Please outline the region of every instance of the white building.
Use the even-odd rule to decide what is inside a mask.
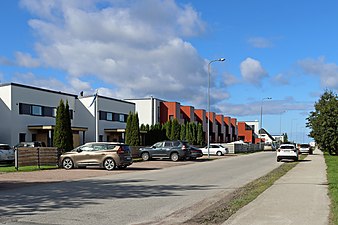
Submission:
[[[151,97],[149,98],[131,99],[127,99],[125,100],[130,102],[135,103],[135,110],[138,114],[139,118],[139,124],[148,124],[149,126],[154,125],[158,123],[160,123],[160,103],[165,101],[157,98]]]
[[[93,96],[79,97],[76,95],[13,83],[0,85],[0,143],[6,143],[13,146],[20,142],[27,141],[43,141],[49,146],[53,146],[53,132],[55,124],[56,109],[62,99],[65,103],[68,102],[71,116],[71,124],[73,133],[74,147],[89,141],[95,141],[96,125],[95,127],[94,107],[89,107],[90,103],[87,102],[93,102]],[[123,134],[126,124],[126,116],[131,112],[135,112],[135,104],[128,102],[99,96],[98,111],[98,115],[103,115],[99,118],[99,135],[102,140],[112,140],[123,141]]]

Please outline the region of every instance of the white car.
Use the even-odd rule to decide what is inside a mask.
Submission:
[[[223,145],[214,144],[210,144],[209,150],[209,154],[214,155],[222,156],[223,155],[228,153],[228,149],[222,146]],[[204,155],[207,155],[208,153],[208,149],[206,145],[203,149],[202,147],[201,149]]]
[[[309,154],[313,154],[313,151],[310,145],[311,144],[300,144],[299,147],[299,153],[301,154],[305,153]]]
[[[291,159],[295,161],[298,161],[298,151],[295,145],[293,144],[281,144],[277,150],[277,162],[281,161],[283,159]]]
[[[7,144],[0,144],[0,162],[11,163],[15,162],[14,161],[14,150]]]

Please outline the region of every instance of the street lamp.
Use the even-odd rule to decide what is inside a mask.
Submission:
[[[260,140],[260,150],[262,146],[261,145],[261,140],[262,142],[261,137],[261,132],[263,123],[262,119],[264,118],[262,118],[263,112],[263,101],[266,100],[270,100],[273,98],[269,97],[264,97],[266,98],[262,98],[261,103],[260,118],[260,128],[259,132]]]
[[[210,72],[210,68],[212,63],[218,61],[225,61],[225,59],[223,58],[218,58],[220,59],[212,60],[210,61],[208,65],[208,122],[207,127],[208,125],[207,132],[207,145],[208,155],[208,159],[210,159],[210,145],[209,147],[210,143],[210,76],[211,78]]]

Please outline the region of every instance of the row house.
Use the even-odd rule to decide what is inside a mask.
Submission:
[[[94,95],[88,96],[80,96],[72,94],[40,88],[14,83],[0,84],[0,122],[1,126],[0,133],[0,143],[5,143],[13,146],[20,142],[31,141],[40,141],[44,142],[49,146],[53,146],[53,139],[55,124],[56,110],[61,100],[68,103],[70,111],[71,123],[71,127],[73,135],[74,147],[78,146],[87,142],[95,141],[98,135],[99,141],[124,141],[124,136],[126,125],[126,120],[129,112],[135,112],[135,104],[130,102],[120,100],[97,95],[95,102],[96,107],[93,106]]]
[[[245,122],[238,122],[238,139],[246,143],[255,143],[254,132],[254,130]]]
[[[139,117],[140,124],[146,124],[153,125],[157,123],[163,124],[170,120],[177,119],[181,124],[191,122],[198,123],[202,124],[204,135],[207,140],[208,126],[208,122],[209,120],[210,138],[210,142],[216,142],[223,143],[235,141],[237,140],[238,133],[237,124],[237,119],[222,115],[217,115],[213,112],[208,113],[203,109],[196,109],[192,106],[184,106],[177,102],[170,102],[151,97],[152,98],[134,99],[125,99],[128,101],[135,103],[136,112],[138,113]],[[150,111],[154,117],[156,114],[156,118],[149,117]],[[158,107],[155,113],[154,108]]]

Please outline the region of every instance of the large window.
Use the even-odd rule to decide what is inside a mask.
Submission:
[[[125,123],[127,120],[128,115],[126,114],[117,113],[111,112],[99,111],[99,118],[100,120],[113,121],[121,122]]]
[[[56,107],[43,106],[39,105],[27,104],[23,103],[19,103],[19,114],[28,115],[38,116],[51,117],[56,117],[56,113],[57,109]],[[71,120],[72,118],[73,120],[73,110],[69,110]]]

